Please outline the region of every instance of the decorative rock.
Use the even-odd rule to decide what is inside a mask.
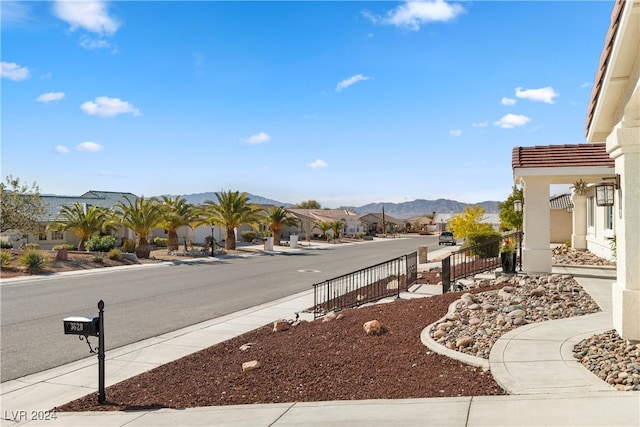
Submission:
[[[530,296],[535,297],[540,297],[546,294],[546,290],[544,287],[540,286],[538,287],[534,289],[530,292]]]
[[[260,362],[256,360],[251,360],[253,361],[245,362],[242,364],[242,368],[243,372],[247,372],[258,368],[261,366]]]
[[[68,261],[68,250],[65,248],[61,248],[63,249],[58,250],[56,254],[56,260]]]
[[[323,323],[326,322],[333,320],[337,319],[335,318],[337,317],[335,312],[331,311],[332,312],[329,312],[324,316],[322,321]]]
[[[457,339],[455,345],[456,348],[462,348],[470,346],[473,342],[473,338],[466,336],[464,336]]]
[[[249,343],[244,344],[238,348],[242,351],[246,351],[249,350],[252,346],[256,344],[256,343],[249,342]]]
[[[363,326],[364,332],[368,335],[377,335],[381,333],[382,327],[379,321],[377,320],[370,320],[372,321],[365,322]]]
[[[284,331],[289,329],[289,323],[283,320],[278,320],[273,323],[273,332],[279,332]]]
[[[474,326],[479,325],[483,323],[483,321],[481,318],[477,317],[474,317],[470,318],[468,323],[470,326]]]

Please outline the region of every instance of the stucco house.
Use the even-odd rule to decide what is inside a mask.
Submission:
[[[401,220],[385,214],[383,219],[383,213],[369,213],[359,217],[359,220],[365,233],[385,233],[383,229],[383,221],[385,225],[386,233],[397,233],[404,230],[405,224],[406,221]]]
[[[310,241],[312,237],[321,237],[322,231],[316,227],[317,223],[325,221],[342,221],[344,224],[342,232],[343,237],[353,235],[363,231],[363,228],[357,213],[344,209],[309,209],[287,208],[287,211],[297,218],[301,225],[301,231],[299,235],[300,240],[305,240]]]
[[[640,0],[618,1],[614,4],[610,24],[596,73],[587,114],[585,130],[586,144],[525,147],[515,147],[512,152],[512,165],[515,182],[523,186],[523,228],[524,234],[523,269],[530,273],[551,271],[549,190],[551,184],[574,184],[571,198],[573,206],[571,243],[575,249],[585,249],[604,257],[613,258],[611,239],[616,238],[617,281],[612,286],[614,327],[624,339],[640,342],[640,210],[640,54]],[[612,204],[604,205],[606,201],[601,196],[612,196]],[[584,186],[574,185],[582,181]]]

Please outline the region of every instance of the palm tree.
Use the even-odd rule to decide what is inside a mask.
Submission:
[[[333,238],[335,243],[335,239],[337,239],[339,243],[340,240],[340,236],[344,227],[345,223],[339,220],[337,220],[330,223],[331,224],[331,228],[330,228],[333,232]]]
[[[332,229],[332,222],[330,221],[321,221],[314,224],[322,231],[323,235],[327,240],[328,242],[329,238],[327,232]]]
[[[135,251],[136,255],[140,258],[149,258],[150,254],[150,245],[147,239],[153,228],[158,227],[162,219],[162,211],[158,199],[152,197],[146,200],[143,196],[133,201],[126,197],[126,202],[120,201],[116,206],[116,214],[120,223],[134,231],[138,237],[138,240]]]
[[[266,217],[264,220],[269,229],[273,233],[274,241],[274,245],[280,245],[280,233],[281,229],[287,226],[298,226],[298,220],[290,215],[284,207],[280,206],[279,207],[273,206],[267,211]]]
[[[181,226],[188,226],[192,228],[199,218],[194,205],[190,204],[183,198],[177,196],[173,199],[167,196],[162,196],[162,205],[161,203],[162,217],[159,226],[167,230],[168,234],[168,243],[167,248],[169,252],[178,250],[179,246],[177,231]]]
[[[48,227],[49,230],[60,231],[72,231],[80,240],[77,249],[81,251],[85,250],[85,242],[96,233],[109,232],[113,230],[113,220],[109,212],[104,208],[96,206],[91,206],[87,208],[85,204],[75,203],[70,206],[64,205],[60,207],[60,211],[56,218]]]
[[[260,222],[260,217],[259,213],[261,210],[257,204],[248,203],[249,196],[247,192],[229,191],[222,191],[219,193],[215,193],[217,199],[217,203],[210,200],[204,201],[204,206],[202,210],[200,224],[213,224],[225,227],[226,231],[225,249],[232,250],[236,248],[235,228],[243,224],[255,226]]]

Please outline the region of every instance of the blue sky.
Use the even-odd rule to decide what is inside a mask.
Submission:
[[[289,203],[315,199],[325,207],[444,198],[470,203],[505,199],[512,188],[511,149],[516,146],[583,143],[587,104],[614,2],[560,2],[445,2],[441,0],[414,2],[304,2],[125,1],[37,2],[9,2],[2,0],[1,173],[39,184],[42,193],[77,196],[89,190],[122,191],[148,196],[238,190]]]

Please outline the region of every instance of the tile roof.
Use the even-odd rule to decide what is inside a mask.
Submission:
[[[605,144],[575,144],[573,145],[558,145],[544,146],[522,147],[514,147],[512,153],[512,168],[557,168],[568,167],[601,166],[614,167],[615,163],[613,159],[607,154]]]
[[[315,221],[332,221],[344,219],[350,217],[358,218],[358,215],[354,212],[342,209],[309,209],[287,208],[287,212],[288,211],[293,214],[298,218],[303,217]]]
[[[371,224],[375,223],[382,222],[382,213],[369,213],[359,217],[359,220],[367,224]],[[404,221],[385,214],[384,220],[388,224],[393,224],[400,225],[404,223]]]
[[[550,209],[560,209],[565,210],[573,206],[571,199],[571,194],[564,194],[556,196],[550,198]]]
[[[611,16],[610,25],[605,38],[605,42],[601,54],[598,68],[594,80],[591,93],[590,101],[588,106],[585,127],[585,135],[588,135],[590,127],[594,117],[596,107],[601,90],[604,83],[604,78],[606,73],[614,42],[619,26],[625,0],[616,0]]]

